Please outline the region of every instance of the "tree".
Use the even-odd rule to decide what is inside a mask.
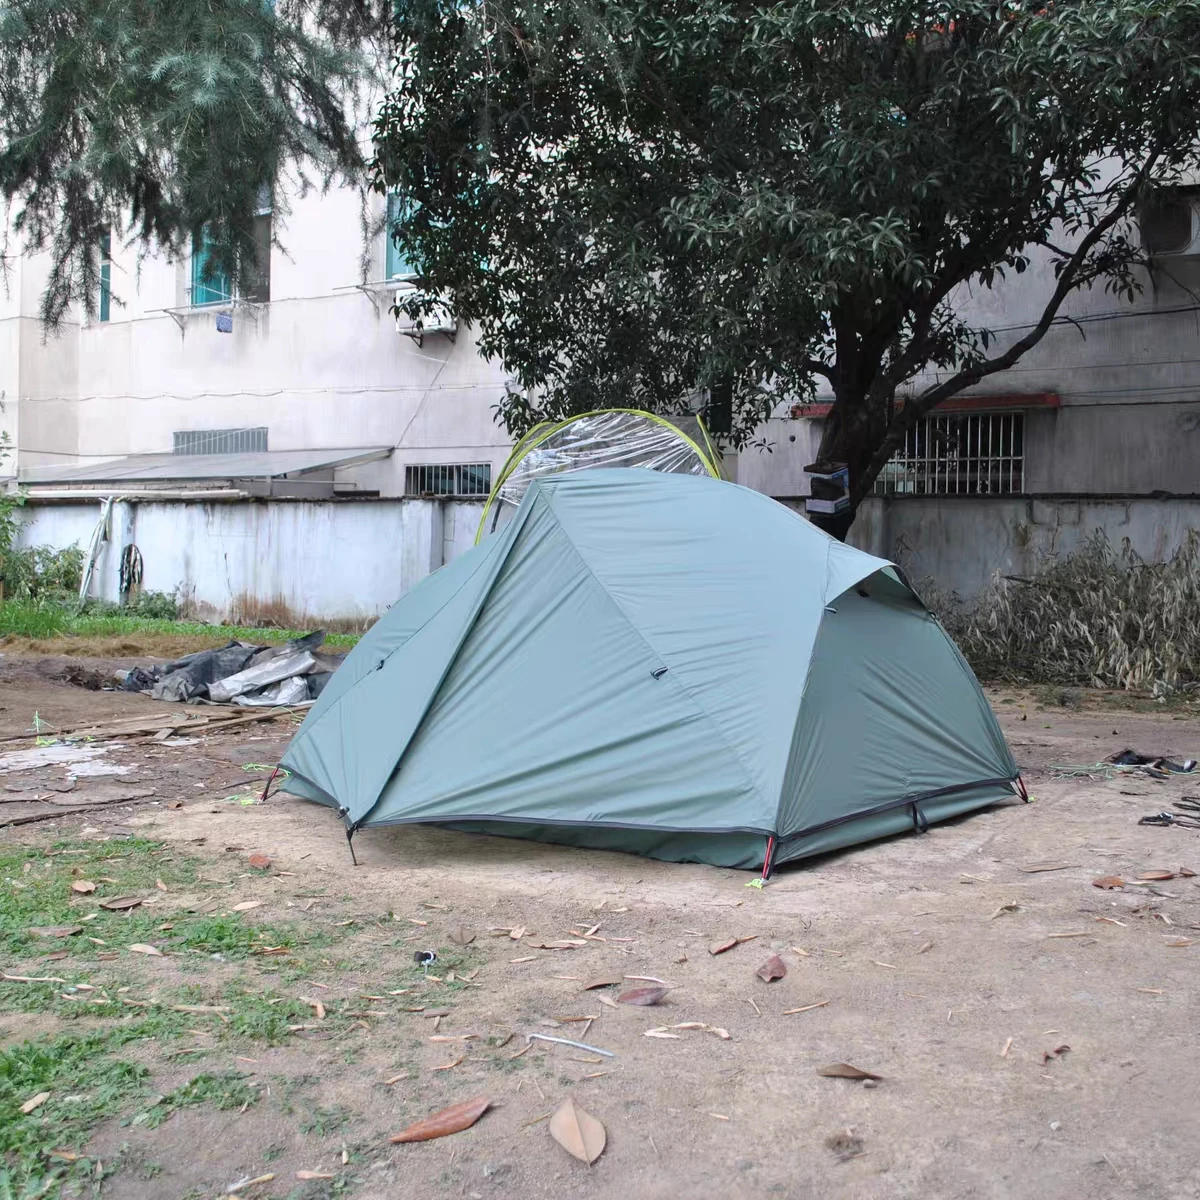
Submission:
[[[1096,284],[1131,297],[1139,286],[1140,251],[1129,230],[1139,204],[1194,157],[1200,125],[1200,6],[1190,0],[1040,0],[1036,3],[700,0],[488,0],[474,4],[404,0],[395,27],[396,81],[376,124],[375,180],[408,196],[397,235],[422,270],[424,291],[404,301],[413,316],[442,296],[479,329],[484,353],[501,358],[527,391],[501,403],[499,416],[515,434],[539,419],[601,406],[633,404],[670,412],[697,396],[731,397],[731,438],[740,445],[777,406],[807,402],[821,381],[834,393],[820,456],[848,464],[855,508],[916,420],[950,396],[1013,364],[1043,337],[1071,292]],[[962,292],[1025,270],[1034,254],[1050,256],[1055,272],[1039,321],[1019,339],[999,338],[961,315]],[[854,513],[826,527],[844,537]]]
[[[365,164],[354,107],[371,64],[371,44],[385,48],[389,0],[24,0],[0,0],[0,194],[7,203],[18,244],[0,247],[0,264],[15,251],[50,251],[52,270],[41,304],[42,319],[54,326],[75,301],[92,314],[99,292],[100,246],[105,233],[179,255],[202,230],[211,246],[206,265],[209,276],[224,275],[244,287],[254,275],[254,219],[264,197],[289,170],[301,188],[339,176],[362,182]],[[273,198],[277,213],[287,198],[278,189]]]

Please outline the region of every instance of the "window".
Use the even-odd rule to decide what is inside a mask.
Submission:
[[[999,413],[933,414],[920,419],[907,433],[905,445],[886,466],[875,482],[874,491],[880,495],[992,495],[1021,493],[1024,488],[1024,412]]]
[[[418,273],[415,265],[396,242],[394,235],[395,225],[402,224],[410,210],[405,201],[396,193],[389,193],[387,200],[387,208],[385,238],[386,247],[385,278],[392,279],[410,280],[416,278]]]
[[[100,249],[100,280],[98,306],[98,322],[106,322],[110,321],[111,297],[111,273],[112,269],[111,250],[111,232],[107,231],[101,236]]]
[[[487,498],[491,490],[491,464],[430,464],[408,465],[405,470],[405,495],[415,497]]]
[[[191,305],[196,306],[211,304],[228,303],[232,301],[232,290],[228,276],[223,272],[210,272],[209,263],[211,258],[212,248],[211,239],[206,228],[193,240],[191,279]]]
[[[270,189],[265,186],[260,190],[253,231],[254,248],[250,278],[243,299],[252,303],[267,303],[270,298],[272,224],[272,203]],[[196,306],[212,304],[230,304],[234,298],[231,282],[225,272],[215,272],[206,280],[205,275],[211,255],[211,239],[206,227],[193,243],[191,279],[191,305]]]
[[[266,452],[268,448],[268,427],[254,427],[253,428],[181,431],[174,432],[172,453],[176,455],[198,455]]]

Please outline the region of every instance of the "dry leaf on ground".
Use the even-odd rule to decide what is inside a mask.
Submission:
[[[51,1092],[40,1092],[21,1105],[21,1112],[27,1115],[33,1112],[44,1104],[50,1098]]]
[[[76,880],[71,885],[71,891],[81,894],[87,894],[95,891],[97,886],[94,882],[86,880]]]
[[[722,1040],[732,1040],[728,1031],[723,1028],[700,1022],[685,1022],[662,1028],[671,1029],[693,1030],[712,1033]]]
[[[595,1162],[604,1150],[606,1143],[606,1132],[602,1123],[577,1106],[573,1097],[568,1095],[550,1120],[549,1129],[552,1137],[569,1153],[589,1165]]]
[[[130,909],[143,903],[140,897],[126,896],[100,901],[100,907],[107,910],[114,911],[118,911]]]
[[[72,936],[82,932],[82,926],[77,925],[73,926],[43,926],[29,927],[27,931],[32,936],[51,938],[60,938]]]
[[[787,968],[781,957],[775,953],[755,971],[757,977],[768,983],[785,977],[787,973]]]
[[[152,945],[139,943],[129,945],[128,949],[132,952],[150,956],[163,956],[162,951]]]
[[[475,933],[464,926],[458,925],[450,934],[450,940],[459,945],[468,945],[475,940]]]
[[[302,1181],[317,1180],[329,1180],[335,1178],[333,1173],[313,1171],[309,1170],[298,1170],[295,1174],[295,1178]]]
[[[1116,890],[1122,888],[1125,883],[1124,879],[1118,876],[1104,876],[1092,880],[1092,886],[1104,890]]]
[[[664,987],[651,986],[631,989],[620,994],[617,998],[618,1003],[633,1005],[648,1006],[659,1004],[667,993],[668,989]]]
[[[512,929],[508,932],[508,936],[511,940],[518,941],[524,936],[527,930],[527,926],[519,926]]]
[[[1141,873],[1137,877],[1139,881],[1167,881],[1175,878],[1175,872],[1164,870],[1154,870]]]
[[[492,1103],[488,1097],[481,1096],[476,1098],[453,1105],[411,1125],[390,1139],[390,1143],[409,1143],[435,1139],[465,1130],[475,1124]]]
[[[1061,870],[1080,865],[1059,861],[1044,861],[1027,864],[1017,868],[1024,873],[1036,873]]]
[[[623,977],[619,975],[597,976],[584,983],[581,990],[589,990],[619,985],[624,982]]]
[[[168,891],[167,885],[159,878],[157,878],[155,884],[156,888],[164,892]]]
[[[255,900],[248,900],[232,906],[231,911],[239,913],[249,911],[255,908],[262,906],[263,901]]]
[[[727,951],[738,945],[738,938],[730,938],[712,943],[709,947],[709,951],[711,955],[718,955]]]
[[[272,860],[266,855],[259,853],[253,853],[248,856],[248,865],[256,869],[264,871],[269,869],[272,864]]]
[[[817,1075],[827,1077],[845,1078],[859,1081],[866,1080],[882,1081],[884,1077],[880,1075],[867,1071],[847,1063],[835,1063],[817,1069]]]

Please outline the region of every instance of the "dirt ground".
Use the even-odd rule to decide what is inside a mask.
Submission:
[[[690,1198],[915,1197],[1200,1197],[1194,1114],[1200,1111],[1196,978],[1200,935],[1200,876],[1136,883],[1144,872],[1200,867],[1198,831],[1138,826],[1137,819],[1200,789],[1200,779],[1106,772],[1065,778],[1055,767],[1092,765],[1119,748],[1200,758],[1200,717],[1189,712],[1043,706],[1024,693],[988,692],[1034,799],[783,870],[760,892],[745,873],[410,827],[358,835],[354,867],[335,813],[281,795],[260,806],[240,802],[279,756],[291,729],[284,721],[249,726],[184,745],[102,743],[88,774],[53,799],[61,804],[116,785],[154,793],[3,832],[9,844],[46,845],[63,838],[149,837],[203,858],[241,895],[264,901],[255,918],[306,923],[334,940],[356,938],[354,963],[288,987],[347,1014],[343,1033],[254,1052],[214,1043],[206,1066],[256,1075],[274,1098],[242,1112],[187,1108],[154,1129],[101,1126],[95,1153],[151,1156],[162,1169],[148,1181],[128,1170],[105,1183],[105,1197],[223,1197],[232,1181],[274,1173],[239,1196]],[[60,680],[64,659],[0,656],[0,738],[29,732],[34,714],[55,729],[172,709],[142,697],[91,691]],[[569,1093],[607,1128],[607,1150],[590,1168],[552,1142],[546,1119]],[[478,1095],[493,1106],[470,1131],[420,1145],[390,1145],[386,1138],[415,1119]],[[660,978],[672,987],[657,1007],[610,1006],[582,984],[599,975]],[[60,764],[0,775],[8,798],[48,794],[72,769]],[[459,966],[459,985],[426,981],[411,952],[429,947]],[[0,1041],[52,1033],[52,1021],[0,1016]],[[406,1011],[407,988],[446,992],[445,1016]],[[844,1061],[884,1077],[876,1085],[817,1075],[818,1067]],[[613,1058],[541,1042],[519,1057],[529,1032],[581,1040]],[[227,869],[251,850],[271,856],[273,872],[251,878]],[[785,961],[787,977],[765,984],[754,972],[774,952]],[[302,1168],[332,1177],[319,1191],[292,1191]],[[728,1040],[696,1028],[647,1032],[694,1021],[727,1030]],[[303,1093],[310,1118],[301,1124],[284,1097]],[[709,946],[732,936],[751,939],[716,957]],[[1128,883],[1101,891],[1091,881],[1116,874]],[[569,938],[584,944],[555,950],[531,944]],[[155,1063],[169,1083],[188,1068]],[[451,937],[461,926],[475,941],[463,948]],[[4,806],[35,813],[47,800]]]

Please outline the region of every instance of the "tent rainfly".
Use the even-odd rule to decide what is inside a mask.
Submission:
[[[893,565],[836,542],[786,507],[758,493],[713,478],[640,469],[597,469],[532,481],[511,523],[413,588],[373,626],[330,680],[282,760],[289,792],[336,807],[348,831],[391,823],[418,823],[743,868],[761,868],[947,820],[1024,790],[999,726],[966,662]]]

